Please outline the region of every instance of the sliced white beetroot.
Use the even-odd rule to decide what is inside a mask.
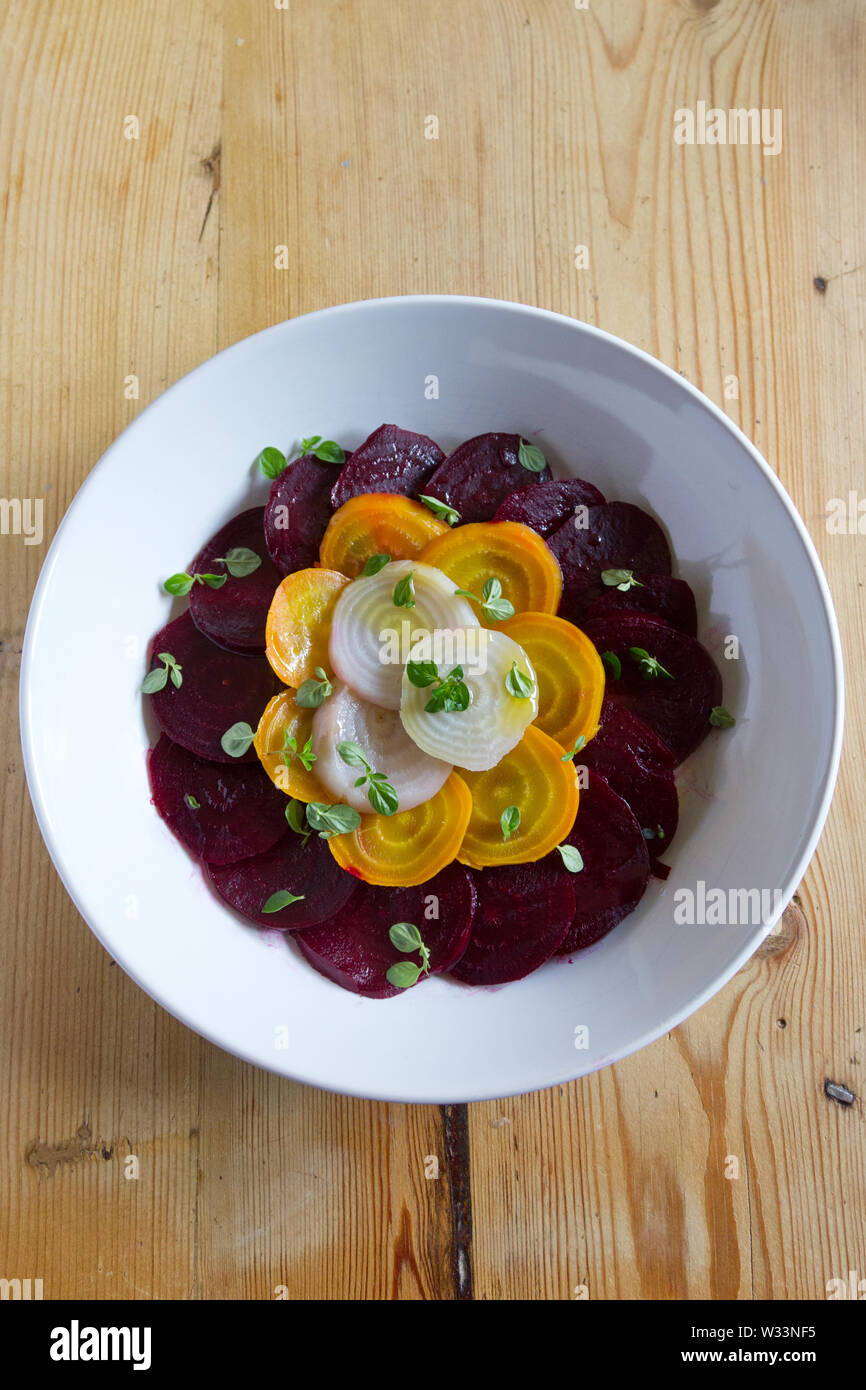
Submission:
[[[459,770],[482,771],[492,768],[520,741],[526,728],[536,717],[538,710],[538,684],[535,672],[523,648],[502,631],[481,629],[466,633],[459,662],[470,698],[469,706],[464,710],[429,712],[425,708],[434,692],[435,686],[418,687],[410,681],[407,670],[403,674],[400,716],[405,730],[416,745],[434,758],[448,757]],[[518,674],[531,684],[528,697],[519,698],[510,691],[507,683],[516,664]],[[430,659],[429,643],[423,638],[410,652],[409,661],[420,662]],[[447,664],[438,664],[440,678],[450,674]],[[458,633],[454,633],[454,650],[459,650]]]
[[[398,711],[384,709],[363,700],[342,682],[335,681],[333,692],[317,710],[312,722],[312,748],[316,756],[314,770],[317,777],[337,801],[343,802],[361,813],[372,812],[366,786],[354,787],[355,780],[364,773],[363,767],[349,765],[339,756],[338,745],[342,742],[353,742],[359,745],[373,770],[384,773],[397,794],[399,811],[410,810],[426,801],[437,793],[452,770],[452,764],[430,756],[415,745],[404,729]]]
[[[333,613],[329,647],[330,662],[335,674],[364,699],[388,710],[400,709],[402,669],[410,648],[422,634],[440,629],[480,627],[470,602],[457,595],[455,583],[435,567],[407,560],[387,563],[376,575],[358,577],[341,593]],[[394,601],[394,588],[411,574],[415,606],[397,606]]]

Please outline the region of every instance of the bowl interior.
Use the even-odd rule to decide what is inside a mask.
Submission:
[[[413,297],[344,306],[278,325],[221,353],[168,390],[119,437],[78,494],[51,547],[30,612],[22,673],[22,729],[28,779],[42,830],[67,890],[113,957],[158,1001],[206,1037],[258,1064],[337,1091],[412,1101],[461,1100],[508,1094],[564,1081],[605,1064],[662,1034],[711,995],[752,951],[794,890],[817,840],[832,790],[841,736],[841,668],[835,622],[818,561],[792,506],[750,444],[705,398],[651,358],[579,322],[523,306],[465,298]],[[569,962],[553,962],[523,982],[495,989],[470,989],[437,979],[390,1001],[362,1001],[319,977],[280,933],[253,930],[218,902],[150,805],[144,753],[152,739],[139,693],[150,637],[169,615],[160,580],[188,564],[205,539],[235,512],[266,498],[267,482],[251,465],[266,443],[287,449],[305,433],[320,432],[353,447],[384,419],[432,435],[445,449],[488,428],[519,432],[543,447],[557,475],[584,475],[609,496],[647,506],[668,530],[678,572],[697,592],[701,638],[722,666],[725,705],[737,715],[736,729],[713,735],[680,770],[681,822],[666,883],[653,880],[638,910],[601,943]],[[728,921],[713,922],[706,894],[722,889]]]

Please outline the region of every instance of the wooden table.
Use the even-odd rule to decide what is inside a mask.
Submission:
[[[864,1135],[866,818],[859,779],[864,753],[862,536],[827,534],[828,501],[863,487],[866,186],[863,85],[866,15],[864,0],[560,0],[38,0],[3,0],[0,153],[3,210],[0,433],[5,497],[44,498],[46,545],[72,497],[108,444],[164,388],[216,351],[265,326],[331,303],[410,292],[458,292],[526,301],[585,319],[637,343],[694,381],[753,437],[797,502],[822,556],[840,613],[849,679],[848,729],[840,785],[820,848],[783,927],[709,1006],[654,1046],[579,1083],[515,1099],[447,1109],[368,1103],[320,1092],[254,1070],[199,1039],[153,1004],[110,960],[67,900],[32,818],[17,740],[15,701],[24,619],[46,547],[1,535],[0,676],[2,691],[3,1141],[0,1276],[43,1278],[45,1297],[201,1299],[299,1297],[490,1299],[824,1297],[828,1279],[866,1272]],[[698,105],[782,110],[782,149],[674,142],[675,110]],[[826,1078],[855,1093],[850,1106],[824,1095]],[[275,268],[275,246],[289,247],[288,269]]]

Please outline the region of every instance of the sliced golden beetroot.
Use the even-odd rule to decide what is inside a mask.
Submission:
[[[556,612],[562,592],[562,578],[558,561],[546,544],[531,528],[519,522],[497,522],[472,523],[448,530],[428,545],[421,555],[423,562],[441,570],[457,584],[458,588],[481,598],[485,582],[492,578],[501,583],[501,597],[511,603],[515,612]],[[485,610],[479,601],[477,608],[479,620],[484,626],[493,627],[500,621],[490,609]]]
[[[488,771],[477,773],[462,773],[472,797],[472,812],[458,856],[459,861],[474,868],[535,861],[554,849],[570,831],[578,810],[579,795],[577,778],[572,763],[562,761],[563,747],[534,726],[530,726],[517,746]],[[513,806],[519,813],[519,823],[506,840],[501,818]]]
[[[539,709],[535,725],[569,751],[581,736],[587,744],[597,730],[605,685],[604,667],[593,643],[573,624],[546,613],[521,613],[504,623],[501,629],[524,649],[535,671],[539,689]]]
[[[325,667],[328,660],[328,644],[333,611],[338,598],[349,582],[346,576],[328,569],[310,568],[288,575],[282,582],[274,595],[268,615],[266,630],[266,653],[273,670],[284,683],[297,689],[305,680],[313,678],[317,666]]]
[[[305,802],[328,802],[330,796],[315,775],[315,762],[309,771],[300,756],[312,734],[314,709],[297,706],[294,689],[286,689],[277,694],[267,705],[259,722],[254,741],[254,747],[265,771],[275,785],[289,796]],[[294,750],[288,741],[294,741]]]
[[[319,559],[322,566],[354,578],[360,575],[368,559],[376,555],[387,555],[394,559],[410,559],[416,557],[434,539],[450,529],[445,522],[437,520],[430,510],[421,503],[399,494],[381,492],[355,496],[348,499],[331,518],[322,540]]]
[[[362,816],[360,826],[355,831],[333,836],[328,842],[338,865],[369,883],[381,886],[414,886],[425,882],[454,860],[463,840],[472,810],[471,796],[465,782],[453,772],[434,796],[414,809],[388,816],[374,814]]]

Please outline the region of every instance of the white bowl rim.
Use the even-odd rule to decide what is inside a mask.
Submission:
[[[771,487],[792,522],[815,577],[824,611],[833,657],[833,735],[831,751],[824,773],[820,800],[811,831],[768,920],[756,928],[739,951],[691,999],[637,1038],[629,1040],[580,1075],[589,1075],[645,1048],[691,1016],[726,985],[774,928],[811,861],[827,819],[839,771],[844,730],[844,668],[839,627],[829,587],[816,547],[793,501],[766,460],[745,433],[713,401],[678,372],[644,350],[606,330],[564,313],[514,301],[482,296],[451,294],[408,294],[350,301],[286,319],[238,340],[197,365],[154,398],[116,437],[85,478],[59,523],[43,563],[31,601],[23,642],[19,689],[19,723],[25,774],[36,820],[55,869],[75,907],[105,949],[146,994],[199,1036],[258,1068],[338,1094],[409,1104],[430,1104],[505,1098],[523,1092],[505,1088],[470,1096],[413,1096],[359,1087],[331,1086],[325,1081],[264,1064],[261,1058],[232,1047],[164,1002],[157,990],[130,968],[116,948],[93,922],[74,884],[74,874],[50,835],[48,811],[41,797],[27,704],[34,639],[65,524],[87,489],[91,479],[151,409],[218,358],[241,350],[253,339],[281,333],[288,323],[340,316],[377,306],[406,307],[439,304],[496,308],[534,318],[564,324],[638,360],[669,379],[735,438]],[[570,1074],[542,1082],[538,1089],[546,1089],[580,1078]]]

